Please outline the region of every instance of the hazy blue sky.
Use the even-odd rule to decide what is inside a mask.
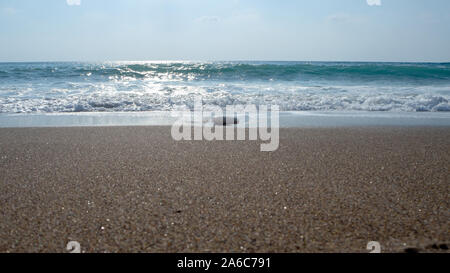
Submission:
[[[408,61],[450,61],[450,0],[380,0],[345,0],[47,0],[0,0],[0,61],[105,60],[291,60]]]

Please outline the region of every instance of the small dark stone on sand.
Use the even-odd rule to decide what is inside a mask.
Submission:
[[[175,210],[175,213],[179,214],[183,212],[181,210],[177,210],[176,212]]]
[[[214,124],[217,125],[225,126],[232,125],[236,125],[240,122],[239,121],[237,118],[229,117],[219,117],[214,119]]]
[[[440,247],[436,244],[434,244],[428,247],[436,250],[440,249],[438,248]]]
[[[412,254],[413,253],[419,253],[419,249],[417,248],[407,248],[403,251],[406,253]]]
[[[443,250],[448,250],[449,249],[447,244],[441,244],[440,243],[439,248]]]
[[[448,245],[444,243],[445,244],[439,244],[435,243],[426,247],[427,249],[440,250],[448,250]]]

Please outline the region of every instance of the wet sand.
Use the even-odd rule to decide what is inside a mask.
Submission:
[[[379,241],[383,252],[403,252],[407,249],[423,252],[448,252],[443,245],[449,243],[450,128],[393,128],[280,129],[280,149],[271,153],[260,152],[260,143],[252,141],[200,141],[176,142],[171,139],[169,127],[88,127],[82,128],[46,128],[0,129],[0,252],[64,252],[68,241],[79,241],[83,252],[367,252],[366,246],[369,241]]]

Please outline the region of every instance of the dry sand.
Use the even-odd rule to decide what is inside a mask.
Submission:
[[[449,243],[449,206],[450,128],[350,128],[328,129],[281,129],[280,149],[272,153],[259,152],[259,142],[176,142],[171,139],[169,127],[99,127],[95,128],[54,128],[0,129],[0,252],[65,252],[65,245],[72,240],[80,242],[83,251],[90,252],[366,252],[367,241],[379,241],[384,252],[403,252],[407,247],[427,252],[446,252],[444,243]]]

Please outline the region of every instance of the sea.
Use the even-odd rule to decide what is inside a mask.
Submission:
[[[139,62],[45,62],[23,63],[0,63],[0,127],[111,125],[163,125],[171,122],[168,113],[173,110],[193,110],[195,99],[201,97],[205,105],[212,105],[224,108],[228,105],[278,105],[282,113],[282,124],[289,126],[307,126],[340,124],[345,125],[436,125],[450,126],[450,63],[387,63],[365,62],[250,62],[143,61]]]

